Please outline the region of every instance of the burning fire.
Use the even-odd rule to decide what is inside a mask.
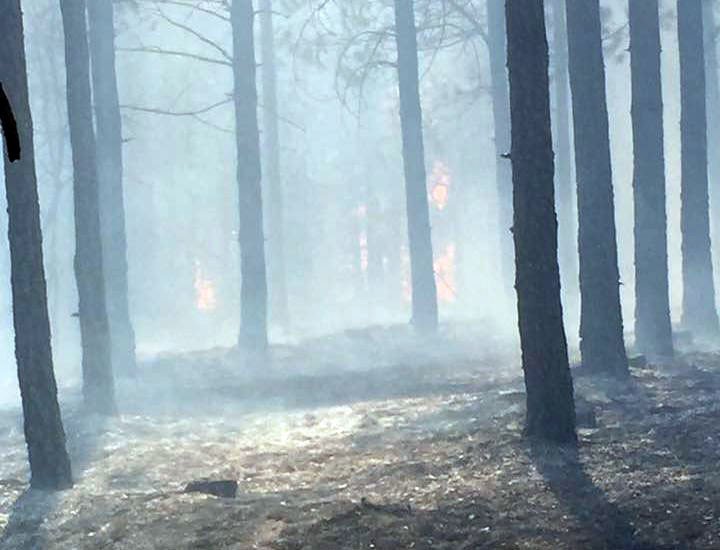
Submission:
[[[438,302],[443,303],[451,303],[455,302],[457,297],[456,284],[456,247],[454,243],[450,243],[446,245],[441,254],[436,255],[433,264]],[[410,303],[412,298],[412,288],[409,256],[407,250],[403,250],[402,261],[402,288],[404,301]]]
[[[196,306],[199,311],[204,311],[206,312],[215,310],[217,305],[216,291],[213,281],[206,276],[203,271],[199,261],[195,260],[194,281],[194,286],[196,298]]]
[[[442,302],[454,302],[456,298],[455,267],[455,253],[456,251],[454,243],[448,243],[441,254],[434,259],[434,268],[438,299]]]
[[[448,203],[451,180],[449,169],[442,161],[435,161],[433,167],[430,177],[430,181],[432,185],[430,192],[430,199],[435,208],[440,211],[444,210]]]

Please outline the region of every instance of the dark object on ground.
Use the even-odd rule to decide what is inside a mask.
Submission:
[[[204,493],[223,498],[235,498],[237,494],[238,484],[236,480],[197,480],[188,483],[184,491],[186,493]]]
[[[639,355],[631,358],[628,360],[630,366],[636,368],[644,368],[649,364],[645,355]]]

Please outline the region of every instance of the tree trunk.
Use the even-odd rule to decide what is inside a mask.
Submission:
[[[716,310],[709,223],[709,214],[705,77],[702,9],[701,0],[678,0],[678,40],[680,56],[681,105],[681,215],[683,286],[683,324],[695,335],[702,338],[715,338],[719,332],[718,316]]]
[[[581,298],[580,343],[583,364],[591,371],[627,375],[628,366],[624,342],[619,290],[619,280],[607,106],[599,4],[599,0],[574,0],[566,2],[566,15],[568,34],[569,72],[572,96],[579,221],[579,265]]]
[[[663,109],[661,82],[661,50],[658,0],[629,3],[630,44],[632,83],[632,108],[634,167],[634,224],[636,313],[635,318],[635,340],[637,350],[649,356],[673,357],[673,348],[669,298],[664,150]]]
[[[514,278],[514,273],[511,226],[513,217],[512,208],[512,171],[510,161],[502,156],[509,153],[511,140],[510,131],[510,109],[508,87],[508,75],[506,65],[506,27],[503,0],[487,0],[487,18],[488,22],[487,41],[489,54],[496,165],[496,179],[498,203],[499,232],[502,276],[506,292],[510,294],[512,290],[510,286]]]
[[[261,0],[260,4],[263,116],[263,140],[265,164],[264,169],[268,202],[266,209],[268,217],[267,229],[268,263],[268,277],[270,304],[270,318],[281,326],[286,326],[289,320],[288,303],[285,266],[284,219],[283,209],[284,199],[283,185],[280,170],[280,151],[277,91],[277,71],[274,46],[274,35],[272,5],[272,0]]]
[[[559,270],[557,255],[557,222],[554,203],[554,171],[549,100],[548,53],[542,0],[508,0],[506,6],[512,138],[511,148],[514,215],[513,232],[515,248],[517,302],[523,366],[527,396],[526,435],[561,442],[576,441],[573,385],[569,367],[561,304]]]
[[[32,487],[40,489],[64,489],[72,486],[72,476],[58,401],[52,358],[46,284],[43,263],[42,239],[35,167],[32,121],[28,96],[28,86],[24,47],[22,14],[19,0],[12,0],[6,4],[0,23],[0,80],[6,88],[8,99],[16,118],[20,149],[20,160],[10,161],[7,148],[3,149],[9,232],[15,349],[24,418],[24,428],[29,457]]]
[[[86,21],[84,0],[61,0],[61,8],[64,28],[68,110],[74,177],[74,209],[76,241],[76,252],[74,262],[79,301],[79,315],[82,352],[83,391],[86,407],[93,412],[103,414],[114,414],[116,410],[111,359],[111,351],[104,282],[99,207],[99,192],[93,124]]]
[[[261,182],[261,164],[257,107],[256,72],[253,26],[254,15],[252,2],[245,0],[232,0],[231,19],[233,38],[233,63],[237,166],[237,178],[239,201],[239,235],[241,259],[241,314],[240,345],[253,350],[264,350],[267,346],[267,285],[264,240]]]
[[[403,149],[409,246],[411,270],[412,304],[412,323],[421,332],[433,333],[437,330],[438,320],[437,292],[434,274],[432,246],[422,125],[422,114],[419,90],[418,60],[417,41],[413,0],[394,0],[396,35],[398,58],[397,64],[399,85],[400,115]]]
[[[553,85],[555,93],[555,175],[559,223],[559,254],[564,302],[566,309],[571,301],[577,308],[578,276],[576,214],[573,202],[572,159],[568,70],[567,33],[564,0],[558,0],[551,5],[553,21],[552,45],[554,74]]]
[[[115,64],[115,50],[113,8],[112,0],[94,0],[88,4],[90,46],[92,61],[92,78],[97,136],[97,151],[100,198],[100,211],[108,318],[110,326],[112,359],[115,370],[118,374],[133,375],[136,370],[134,329],[131,323],[128,300],[128,274],[123,187],[122,130]]]

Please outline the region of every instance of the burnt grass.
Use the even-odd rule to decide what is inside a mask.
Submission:
[[[3,470],[0,482],[0,548],[259,548],[280,550],[387,549],[720,549],[720,353],[687,353],[670,364],[633,366],[631,381],[619,382],[574,371],[580,426],[578,447],[557,448],[522,438],[524,395],[517,360],[485,350],[465,349],[459,354],[374,356],[372,341],[363,361],[351,368],[335,368],[340,358],[326,350],[324,367],[304,368],[315,361],[318,350],[278,350],[274,367],[237,378],[238,367],[250,370],[244,359],[223,350],[169,357],[145,364],[140,379],[130,388],[120,388],[123,416],[99,430],[68,413],[68,437],[74,449],[92,435],[92,449],[75,462],[76,487],[58,497],[27,492],[22,472]],[[205,477],[239,481],[235,499],[182,492],[188,482]]]
[[[406,487],[391,497],[380,493],[375,499],[361,498],[363,482],[356,479],[359,500],[320,506],[316,518],[300,517],[283,531],[273,547],[283,549],[379,548],[465,549],[482,548],[653,549],[720,548],[720,435],[718,431],[720,416],[720,355],[689,355],[669,366],[634,368],[630,384],[583,376],[576,380],[580,417],[591,420],[581,430],[578,448],[557,448],[521,439],[522,410],[513,408],[471,424],[461,433],[436,433],[402,443],[397,451],[404,457],[378,475],[389,485]],[[486,390],[518,404],[520,395],[501,389]],[[417,499],[414,488],[436,485],[436,490]],[[353,477],[369,475],[360,467]]]

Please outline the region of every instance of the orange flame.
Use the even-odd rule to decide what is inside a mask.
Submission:
[[[442,302],[450,303],[456,300],[455,263],[455,256],[456,248],[454,243],[449,243],[445,248],[441,255],[435,258],[434,263],[434,267],[437,291],[438,299]]]
[[[206,312],[215,310],[217,306],[217,302],[215,286],[212,280],[206,277],[203,271],[199,261],[195,260],[194,282],[194,286],[196,297],[196,306],[199,311],[204,311]]]
[[[433,167],[430,179],[432,186],[430,193],[431,202],[436,209],[440,211],[444,210],[448,203],[451,181],[449,169],[442,161],[435,161]]]

